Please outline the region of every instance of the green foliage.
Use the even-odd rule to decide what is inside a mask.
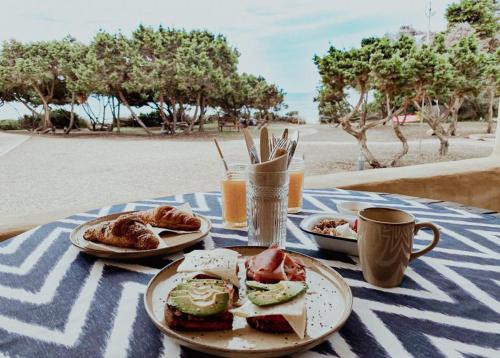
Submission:
[[[492,37],[500,31],[500,24],[498,14],[498,2],[494,0],[462,0],[458,3],[451,4],[446,11],[446,18],[450,26],[466,22],[470,24],[477,32],[482,37]]]
[[[166,115],[165,106],[177,117],[191,118],[183,114],[190,108],[196,108],[200,116],[192,121],[200,121],[207,108],[221,109],[228,114],[239,115],[242,109],[266,114],[279,109],[283,105],[284,92],[275,85],[267,83],[263,77],[237,73],[237,67],[239,52],[229,44],[224,36],[201,30],[188,31],[160,27],[156,29],[140,25],[130,38],[120,33],[111,34],[104,31],[97,33],[90,45],[84,45],[69,36],[59,41],[51,41],[24,43],[13,40],[3,43],[0,55],[0,103],[7,101],[20,101],[34,112],[36,107],[44,104],[45,117],[42,123],[43,128],[52,127],[49,105],[82,104],[92,95],[103,96],[115,99],[129,108],[134,119],[140,123],[142,117],[136,116],[131,107],[149,106],[158,108],[162,123],[173,116]]]

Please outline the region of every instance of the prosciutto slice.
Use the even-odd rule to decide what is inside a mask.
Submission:
[[[270,248],[253,257],[246,261],[245,265],[247,270],[247,279],[265,283],[274,283],[282,280],[301,281],[305,281],[305,266],[301,260],[297,258],[293,258],[289,255],[276,247],[270,247]]]

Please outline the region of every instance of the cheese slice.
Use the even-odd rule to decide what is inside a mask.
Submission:
[[[298,336],[302,339],[304,338],[306,329],[306,308],[304,305],[301,316],[292,316],[285,314],[283,314],[283,316],[288,322]]]
[[[195,250],[185,255],[183,262],[178,267],[177,272],[182,273],[201,273],[220,278],[229,282],[239,288],[239,280],[237,274],[237,270],[239,253],[235,251],[227,249],[219,248],[220,249],[208,250]]]
[[[269,306],[260,306],[253,304],[249,299],[240,307],[230,310],[230,312],[237,316],[246,318],[269,315],[282,315],[288,322],[295,332],[301,339],[305,337],[306,323],[306,318],[305,295],[303,294],[290,301],[280,304]]]

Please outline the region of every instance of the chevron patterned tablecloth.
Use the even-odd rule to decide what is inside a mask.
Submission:
[[[389,195],[339,190],[304,190],[304,212],[288,216],[288,248],[317,258],[338,270],[352,288],[354,299],[352,315],[340,332],[313,350],[297,355],[301,357],[341,356],[394,357],[416,356],[420,357],[465,356],[500,357],[500,218],[497,214],[448,206],[442,203]],[[69,233],[78,224],[109,213],[148,208],[167,203],[174,205],[189,202],[195,211],[210,218],[213,224],[211,235],[203,242],[188,250],[246,244],[246,232],[226,230],[222,225],[220,192],[180,195],[113,206],[75,215],[34,229],[0,244],[0,357],[169,357],[167,358],[206,356],[179,346],[158,331],[147,317],[142,299],[146,284],[158,270],[173,260],[182,257],[182,252],[165,257],[123,262],[102,260],[81,253],[69,243]],[[382,289],[374,287],[364,281],[356,258],[318,249],[297,227],[303,217],[312,213],[336,210],[336,203],[345,200],[357,200],[404,209],[414,214],[420,220],[432,221],[440,228],[442,237],[436,249],[411,264],[401,287],[393,289]],[[421,231],[416,238],[416,247],[425,245],[432,238],[429,232]]]

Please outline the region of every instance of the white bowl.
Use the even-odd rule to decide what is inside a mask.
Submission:
[[[343,219],[347,221],[352,225],[357,217],[353,215],[340,215],[333,213],[324,213],[322,214],[314,214],[303,219],[300,224],[300,228],[315,242],[318,247],[351,255],[358,256],[357,239],[347,238],[330,235],[315,233],[312,230],[319,221],[327,219]]]
[[[337,204],[337,209],[340,214],[347,215],[352,215],[357,216],[359,212],[360,211],[366,208],[373,206],[372,204],[363,202],[351,201],[345,201]]]

